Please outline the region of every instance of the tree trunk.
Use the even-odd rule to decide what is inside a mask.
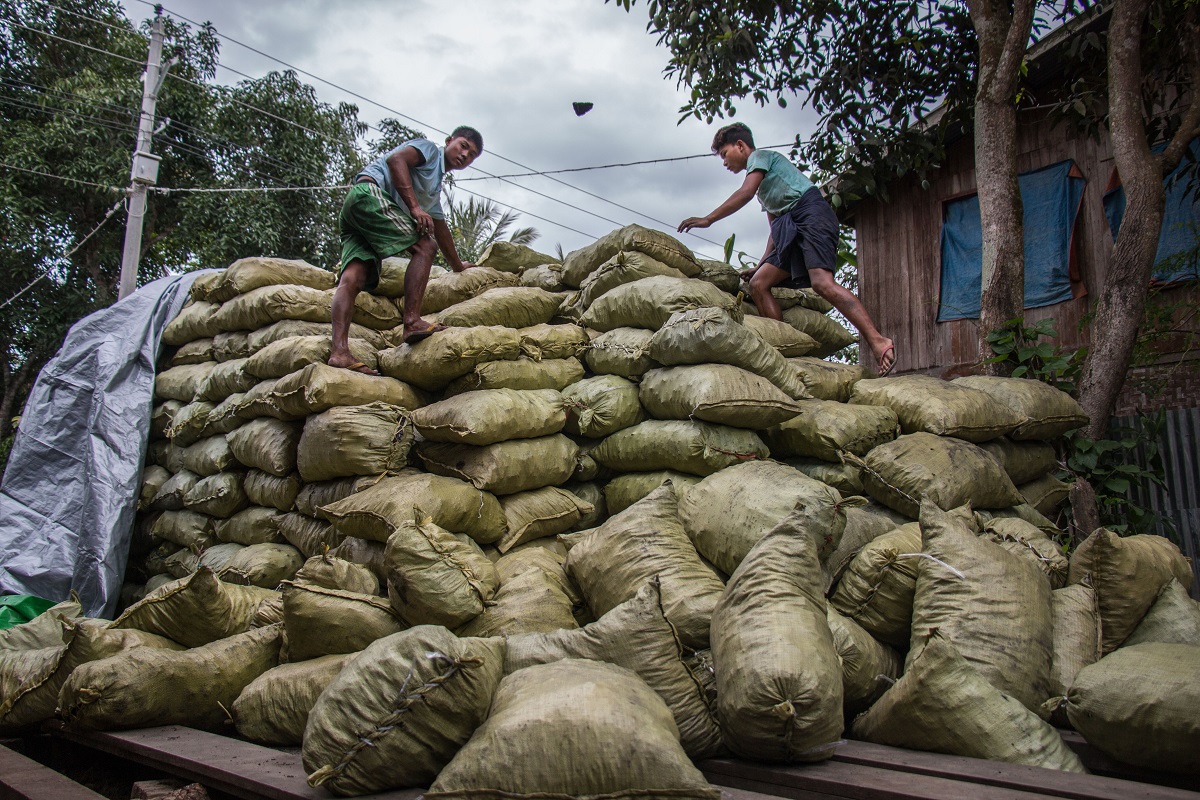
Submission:
[[[1024,296],[1023,210],[1017,180],[1016,111],[1015,99],[1019,71],[1029,39],[1033,15],[1033,0],[1017,0],[1010,14],[1006,3],[993,0],[971,0],[968,5],[979,43],[979,68],[975,110],[975,160],[982,233],[982,286],[978,352],[980,362],[994,356],[985,336],[1022,313]],[[981,366],[986,374],[1000,374],[1005,371],[1003,364]]]
[[[1147,141],[1142,93],[1141,42],[1149,4],[1147,0],[1118,0],[1114,8],[1108,35],[1109,127],[1115,161],[1127,199],[1125,214],[1111,256],[1106,279],[1095,308],[1091,345],[1080,378],[1080,401],[1091,420],[1086,433],[1093,439],[1104,438],[1132,359],[1133,348],[1144,313],[1165,207],[1164,175],[1178,164],[1179,158],[1200,123],[1200,105],[1194,101],[1183,117],[1183,123],[1164,155],[1153,154]],[[1200,60],[1194,46],[1191,53],[1193,88],[1200,70]],[[1191,26],[1181,20],[1181,36],[1194,29],[1195,13],[1188,15]]]

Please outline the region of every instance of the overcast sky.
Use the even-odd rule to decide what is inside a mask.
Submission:
[[[728,121],[676,123],[687,94],[662,74],[669,55],[646,30],[646,5],[640,2],[630,13],[602,0],[365,0],[351,3],[323,0],[167,0],[164,10],[198,21],[211,21],[219,32],[374,101],[368,103],[303,74],[325,103],[354,102],[368,124],[400,112],[418,121],[403,120],[441,144],[445,132],[462,123],[479,128],[485,139],[485,153],[473,165],[495,175],[529,171],[504,159],[541,171],[707,153],[715,129]],[[533,247],[553,254],[556,242],[569,252],[618,227],[633,222],[670,231],[685,217],[708,214],[745,178],[725,171],[715,156],[688,161],[600,170],[558,176],[571,187],[543,176],[513,180],[555,200],[497,180],[461,180],[482,177],[474,167],[456,174],[462,187],[523,211],[518,224],[534,226],[542,235]],[[755,200],[738,214],[711,227],[680,239],[703,256],[720,258],[725,238],[736,232],[738,248],[760,257],[767,237],[766,220]],[[787,109],[759,107],[745,99],[734,118],[751,126],[758,146],[786,144],[812,131],[814,115],[791,102]],[[257,77],[283,66],[223,39],[220,58],[228,67]],[[154,13],[148,4],[125,0],[127,12],[137,23]],[[593,110],[578,118],[570,105],[576,101],[594,102]],[[222,68],[216,80],[235,84],[240,77]]]

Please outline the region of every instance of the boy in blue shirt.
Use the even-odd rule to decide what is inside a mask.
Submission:
[[[818,188],[784,156],[775,152],[755,149],[750,129],[744,123],[735,123],[718,130],[711,149],[721,156],[724,166],[733,173],[748,171],[743,185],[708,216],[687,218],[678,227],[679,232],[708,227],[714,222],[729,216],[743,207],[756,195],[767,215],[770,231],[766,251],[758,267],[743,274],[748,279],[754,303],[762,315],[778,320],[783,317],[770,288],[792,280],[794,285],[812,288],[842,313],[859,331],[872,353],[879,376],[888,375],[895,365],[895,343],[880,333],[865,308],[854,294],[836,282],[834,277],[838,237],[838,223],[835,213]]]
[[[446,328],[432,325],[419,315],[434,255],[438,247],[456,272],[475,266],[460,260],[439,199],[445,170],[462,170],[469,166],[483,150],[483,139],[477,130],[463,125],[452,132],[443,149],[426,139],[409,140],[365,167],[357,176],[346,198],[339,218],[342,246],[341,267],[332,305],[332,345],[328,364],[370,374],[379,374],[354,358],[347,344],[355,299],[360,291],[372,291],[379,284],[381,260],[408,252],[410,259],[404,282],[403,342],[412,344]]]

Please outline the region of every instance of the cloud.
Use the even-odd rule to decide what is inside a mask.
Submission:
[[[645,11],[636,6],[631,14],[603,0],[524,0],[516,4],[489,0],[421,1],[371,0],[350,4],[303,0],[258,4],[235,0],[169,0],[166,10],[197,20],[211,20],[221,34],[250,45],[386,107],[389,111],[308,77],[325,103],[353,102],[370,124],[386,116],[408,115],[437,142],[457,124],[472,124],[482,131],[488,148],[476,165],[496,175],[528,171],[511,161],[539,171],[706,153],[715,127],[693,119],[676,124],[687,93],[662,75],[669,56],[645,29]],[[494,180],[463,181],[460,186],[551,221],[521,218],[542,233],[539,245],[548,250],[557,242],[569,251],[623,223],[636,222],[668,230],[685,217],[709,213],[739,186],[743,177],[726,172],[715,157],[688,161],[566,174],[557,179],[602,197],[605,202],[547,177],[513,179],[554,199]],[[687,245],[710,257],[719,257],[724,239],[736,233],[738,246],[759,257],[766,242],[766,222],[755,201],[745,209],[698,235],[681,237]],[[811,130],[815,116],[809,112],[757,107],[743,100],[736,118],[751,126],[760,145],[787,143]],[[284,67],[226,40],[221,49],[221,62],[253,76]],[[575,100],[595,103],[588,115],[578,118],[570,106]],[[151,12],[139,3],[130,3],[129,13],[139,19]],[[234,82],[238,77],[222,71],[217,78]],[[469,169],[458,177],[479,177]]]

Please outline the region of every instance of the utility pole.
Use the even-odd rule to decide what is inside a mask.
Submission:
[[[137,139],[132,164],[127,217],[118,298],[122,299],[135,290],[147,199],[148,187],[156,184],[160,157],[151,153],[156,105],[159,91],[170,67],[176,62],[173,57],[164,66],[161,62],[164,37],[164,26],[161,6],[156,6],[146,67],[142,76],[143,96]]]

